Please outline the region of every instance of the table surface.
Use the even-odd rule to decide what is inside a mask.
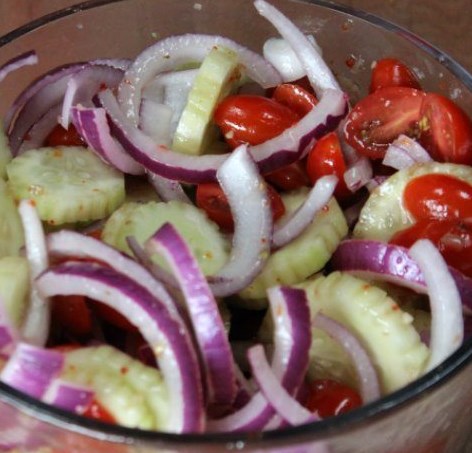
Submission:
[[[436,0],[337,0],[337,3],[352,6],[384,18],[404,27],[417,34],[427,41],[449,54],[472,73],[472,52],[470,52],[470,44],[472,40],[472,0],[454,0],[450,1]],[[0,36],[33,19],[53,11],[78,3],[78,0],[0,0]]]

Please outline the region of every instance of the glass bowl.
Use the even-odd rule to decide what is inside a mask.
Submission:
[[[237,450],[254,452],[333,453],[420,453],[447,452],[456,453],[472,451],[472,443],[467,444],[472,428],[470,409],[472,402],[472,344],[470,340],[440,366],[405,388],[353,412],[317,423],[278,431],[225,435],[176,435],[122,428],[84,419],[45,405],[0,384],[0,451],[77,452],[108,452],[119,453],[150,452],[219,452]],[[19,71],[1,83],[0,110],[2,116],[19,91],[33,79],[51,68],[64,63],[106,57],[133,57],[158,38],[189,32],[221,34],[258,51],[266,38],[277,35],[270,24],[256,14],[250,0],[94,0],[46,16],[0,38],[0,64],[25,51],[35,49],[39,56],[39,64]],[[415,69],[425,89],[442,93],[452,98],[472,115],[472,76],[448,56],[407,31],[368,14],[321,0],[304,1],[274,0],[273,4],[282,10],[306,32],[314,34],[323,49],[325,58],[353,100],[365,94],[372,61],[385,56],[396,56]]]

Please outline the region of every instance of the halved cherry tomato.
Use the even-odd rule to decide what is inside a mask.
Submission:
[[[345,138],[347,142],[362,154],[374,159],[382,159],[389,144],[402,133],[412,137],[419,137],[419,122],[421,115],[423,101],[426,95],[423,91],[405,87],[387,87],[382,88],[367,96],[357,103],[348,115],[345,125]]]
[[[86,302],[86,298],[82,296],[70,295],[64,296],[60,295],[52,298],[52,312],[51,310],[52,323],[60,329],[73,335],[79,337],[84,337],[90,335],[92,332],[92,319],[91,312]]]
[[[112,424],[116,424],[115,418],[97,401],[93,400],[87,407],[82,414],[85,417],[89,418],[103,422]]]
[[[226,196],[218,183],[205,183],[197,185],[196,196],[196,203],[199,208],[205,211],[209,218],[219,225],[222,230],[230,232],[234,230],[234,224],[230,208]],[[274,188],[267,184],[269,198],[271,205],[273,220],[275,221],[281,217],[285,212],[285,207],[279,194]]]
[[[320,177],[333,174],[337,176],[338,182],[335,191],[335,196],[339,199],[343,200],[352,197],[352,192],[347,188],[343,177],[347,167],[343,155],[340,142],[336,132],[332,132],[327,134],[319,140],[309,152],[307,160],[307,173],[312,183],[315,183]]]
[[[369,91],[371,93],[381,88],[399,86],[421,89],[421,86],[415,74],[411,71],[409,67],[399,60],[394,58],[382,58],[384,59],[377,60],[372,70]]]
[[[272,98],[281,104],[285,105],[298,114],[300,118],[306,115],[318,102],[318,101],[314,94],[306,90],[299,85],[292,83],[285,83],[277,86],[272,94]]]
[[[107,305],[97,301],[93,301],[93,307],[97,315],[101,318],[107,322],[112,325],[128,332],[133,332],[133,333],[138,331],[137,327],[130,323],[127,318],[117,311]]]
[[[264,175],[264,178],[270,183],[278,189],[286,191],[293,190],[306,186],[310,186],[310,180],[304,166],[300,161],[296,161],[296,162]]]
[[[81,137],[72,123],[67,130],[59,124],[54,127],[45,140],[44,146],[48,146],[52,147],[59,146],[83,146],[86,144],[82,137]]]
[[[421,133],[419,140],[435,160],[442,162],[448,162],[460,164],[472,165],[472,121],[462,109],[449,99],[441,95],[433,93],[428,93],[423,101],[421,111]]]
[[[458,219],[472,217],[472,186],[466,182],[453,176],[445,174],[426,174],[412,179],[406,186],[403,193],[403,201],[406,208],[416,220],[425,219],[445,220]]]
[[[221,130],[226,140],[231,147],[235,148],[244,143],[252,145],[256,145],[264,142],[278,135],[299,120],[299,115],[286,106],[272,99],[256,95],[241,95],[229,95],[218,105],[214,114],[214,121]]]
[[[330,379],[318,379],[309,384],[308,389],[308,396],[305,405],[309,410],[322,418],[326,418],[345,413],[362,405],[361,397],[357,391],[346,385]]]

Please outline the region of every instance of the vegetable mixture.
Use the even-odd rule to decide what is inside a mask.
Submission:
[[[369,93],[353,106],[322,57],[314,38],[303,34],[287,17],[263,0],[255,0],[254,8],[274,26],[280,36],[267,40],[260,55],[222,36],[190,34],[160,39],[131,61],[102,59],[55,68],[26,87],[7,112],[0,141],[0,361],[0,381],[40,400],[83,416],[130,427],[176,433],[258,431],[311,422],[345,413],[405,386],[442,362],[462,344],[472,304],[472,121],[460,107],[442,95],[424,91],[414,70],[390,55],[373,63]],[[34,50],[1,66],[0,79],[37,61]]]

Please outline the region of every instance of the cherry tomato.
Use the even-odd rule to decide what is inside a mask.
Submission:
[[[310,180],[304,166],[300,161],[296,161],[296,162],[264,175],[264,177],[267,181],[278,189],[285,191],[293,190],[310,185]]]
[[[197,185],[196,196],[196,203],[199,208],[205,211],[209,218],[219,225],[222,230],[230,232],[234,230],[234,225],[230,208],[226,196],[218,183],[205,183]],[[276,190],[267,183],[269,197],[271,205],[273,220],[275,221],[281,217],[285,212],[285,208],[282,199]]]
[[[472,186],[466,182],[455,177],[445,174],[427,174],[412,179],[406,186],[403,193],[403,199],[406,209],[412,214],[415,219],[426,219],[445,220],[455,218],[461,218],[472,217]]]
[[[276,87],[273,93],[272,98],[281,104],[285,105],[298,114],[300,118],[306,115],[318,102],[317,98],[310,92],[296,84],[286,83],[285,84],[281,84]]]
[[[117,311],[107,305],[97,301],[93,301],[93,307],[95,311],[99,317],[107,322],[112,325],[128,332],[133,332],[133,333],[138,331],[137,327],[130,323],[127,318]]]
[[[339,139],[335,131],[327,134],[319,140],[309,152],[307,160],[307,173],[312,183],[315,183],[320,177],[333,174],[337,176],[338,182],[335,191],[335,196],[340,199],[346,199],[352,197],[352,192],[347,188],[343,177],[346,170],[346,166]]]
[[[357,391],[346,385],[330,379],[318,379],[309,384],[307,401],[305,405],[309,410],[322,418],[326,418],[345,413],[362,405],[362,401],[360,396]]]
[[[71,124],[68,129],[64,128],[59,124],[54,127],[45,140],[44,145],[52,147],[59,146],[83,146],[86,144],[82,137],[80,136],[75,127]]]
[[[435,160],[442,162],[450,162],[460,164],[472,165],[472,122],[465,112],[452,101],[444,96],[433,93],[428,93],[423,101],[421,112],[421,133],[419,140]]]
[[[410,68],[400,61],[394,58],[384,58],[375,62],[375,64],[372,70],[369,91],[371,93],[381,88],[388,87],[393,87],[397,86],[414,88],[417,89],[421,89],[420,83],[414,73],[410,69]]]
[[[113,416],[97,401],[93,400],[88,406],[82,414],[85,417],[101,421],[106,423],[115,424],[116,422]]]
[[[390,240],[391,243],[409,248],[419,239],[429,239],[438,249],[444,258],[448,265],[452,266],[466,275],[472,278],[472,217],[464,219],[455,218],[446,220],[423,219],[418,221],[410,227],[396,233]]]
[[[419,135],[419,120],[421,115],[422,105],[426,94],[422,91],[406,87],[387,87],[382,88],[367,96],[357,103],[348,115],[345,125],[345,138],[347,142],[362,154],[374,159],[382,159],[389,144],[402,133],[415,138]]]
[[[235,148],[244,143],[252,145],[256,145],[264,142],[278,135],[299,120],[299,116],[287,106],[283,105],[272,99],[256,95],[232,95],[227,97],[218,105],[214,114],[214,120],[216,124],[221,130],[226,140],[231,147]]]
[[[91,312],[87,304],[85,297],[72,295],[64,296],[60,295],[52,298],[52,310],[51,314],[53,324],[59,327],[60,329],[78,337],[84,337],[92,333],[92,321]]]

